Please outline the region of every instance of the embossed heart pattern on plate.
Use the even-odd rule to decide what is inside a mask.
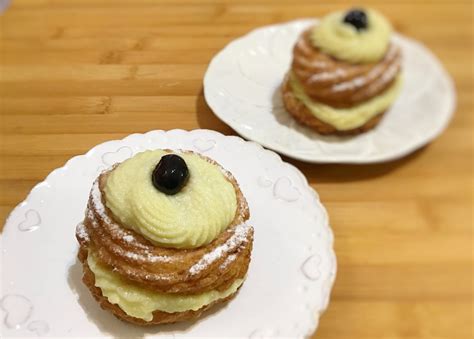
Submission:
[[[1,332],[3,336],[45,336],[49,335],[89,337],[108,336],[180,338],[187,337],[234,337],[261,338],[269,335],[296,338],[302,338],[313,333],[317,326],[318,316],[327,306],[336,271],[336,261],[332,246],[333,238],[326,212],[315,192],[298,169],[282,161],[278,155],[252,142],[247,142],[237,137],[228,137],[213,131],[203,130],[190,131],[172,130],[129,135],[126,139],[106,142],[95,147],[86,154],[72,159],[62,168],[54,171],[40,184],[35,187],[24,201],[12,211],[0,236],[1,276],[5,277],[0,298]],[[235,176],[250,207],[251,217],[249,221],[255,229],[254,247],[247,279],[234,300],[192,325],[173,325],[161,327],[159,331],[140,328],[123,323],[101,309],[81,282],[81,266],[76,262],[77,244],[74,235],[75,225],[82,220],[92,183],[100,170],[130,157],[139,152],[158,148],[194,150],[214,159]],[[238,317],[240,326],[232,326]],[[289,231],[288,225],[299,225]]]

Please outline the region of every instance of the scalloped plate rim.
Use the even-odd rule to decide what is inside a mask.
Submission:
[[[324,250],[328,256],[332,266],[328,267],[329,270],[326,282],[327,292],[322,296],[321,300],[313,311],[315,312],[311,328],[308,328],[308,335],[314,334],[319,325],[319,318],[327,309],[329,305],[330,299],[337,273],[337,259],[334,247],[334,233],[330,225],[329,216],[326,209],[322,203],[316,190],[311,186],[302,172],[294,165],[284,161],[279,154],[271,150],[265,148],[257,142],[246,140],[239,136],[230,135],[232,136],[225,135],[217,131],[208,129],[196,129],[192,130],[176,129],[170,130],[152,130],[142,133],[132,133],[120,139],[107,140],[95,145],[85,153],[71,157],[61,166],[54,169],[40,182],[31,189],[24,200],[17,204],[10,212],[4,223],[4,230],[9,223],[12,216],[17,210],[30,204],[29,200],[36,191],[44,185],[55,178],[62,171],[66,171],[72,162],[82,158],[89,158],[96,152],[98,148],[105,144],[110,144],[124,142],[135,137],[146,137],[153,133],[161,133],[165,134],[174,133],[184,133],[188,134],[201,132],[214,134],[219,137],[232,138],[240,140],[245,143],[255,145],[258,151],[270,154],[280,163],[288,167],[304,180],[302,183],[315,198],[319,209],[323,215],[324,221],[324,228],[328,234],[328,238]],[[0,249],[4,248],[3,247],[3,230],[0,234]],[[0,263],[3,259],[3,250],[0,251]],[[0,272],[4,271],[0,267]],[[4,328],[2,324],[0,328]]]

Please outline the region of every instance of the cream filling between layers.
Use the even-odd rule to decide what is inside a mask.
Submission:
[[[189,180],[180,192],[174,195],[168,195],[161,192],[152,184],[152,173],[155,167],[163,156],[169,153],[162,150],[155,150],[140,153],[122,163],[109,174],[105,187],[106,205],[125,227],[133,229],[158,246],[178,248],[193,248],[208,244],[218,236],[234,219],[237,208],[237,198],[234,186],[228,179],[217,165],[210,163],[196,154],[174,152],[184,158],[189,170]]]
[[[237,279],[226,291],[220,291],[214,290],[194,295],[186,295],[159,293],[135,286],[121,278],[119,274],[114,272],[98,262],[93,254],[90,250],[87,260],[90,270],[94,273],[95,279],[95,286],[101,289],[103,295],[110,303],[118,305],[127,315],[147,321],[153,320],[153,312],[158,310],[163,312],[172,313],[190,311],[195,311],[220,299],[226,298],[236,292],[238,288],[242,285],[244,279]]]
[[[359,31],[353,26],[343,22],[346,12],[338,12],[330,14],[321,19],[320,23],[315,26],[311,34],[311,40],[313,44],[324,52],[338,59],[352,63],[367,63],[376,62],[382,59],[387,50],[392,29],[390,24],[383,15],[374,10],[366,10],[368,22],[368,27]]]
[[[361,103],[349,108],[335,108],[313,100],[306,94],[303,87],[293,73],[290,73],[289,83],[293,93],[309,110],[315,117],[341,131],[354,129],[363,125],[378,114],[388,109],[397,97],[401,87],[402,81],[402,77],[399,73],[395,79],[392,85],[381,94]]]

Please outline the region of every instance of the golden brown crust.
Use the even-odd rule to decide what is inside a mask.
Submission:
[[[375,63],[361,64],[354,64],[336,59],[324,53],[312,44],[310,38],[312,27],[301,34],[293,50],[293,59],[291,69],[303,87],[308,96],[317,101],[333,107],[350,107],[367,100],[381,93],[391,86],[401,68],[401,54],[399,48],[391,43],[383,59]]]
[[[335,127],[316,118],[310,111],[294,94],[290,87],[288,77],[286,77],[282,87],[282,96],[284,105],[287,111],[300,123],[308,126],[320,134],[327,135],[353,135],[365,132],[375,127],[379,123],[383,116],[384,112],[379,113],[368,121],[363,125],[354,129],[341,131],[336,129]]]
[[[111,305],[94,285],[93,274],[88,268],[86,259],[89,249],[93,249],[98,261],[120,275],[124,280],[152,291],[176,294],[198,294],[212,290],[227,290],[235,280],[244,278],[248,270],[253,240],[253,228],[245,223],[249,216],[248,204],[234,177],[213,160],[201,155],[199,156],[219,167],[233,185],[237,196],[237,210],[234,219],[227,229],[209,244],[195,249],[181,249],[165,248],[154,245],[139,234],[126,228],[115,219],[111,211],[105,206],[104,185],[111,170],[102,173],[97,180],[91,192],[85,218],[76,231],[76,237],[80,245],[78,256],[84,267],[84,281],[103,308],[110,310],[118,317],[123,320],[143,325],[174,322],[197,317],[212,305],[208,305],[197,311],[181,312],[177,313],[155,312],[153,320],[148,322],[128,316],[116,305]]]

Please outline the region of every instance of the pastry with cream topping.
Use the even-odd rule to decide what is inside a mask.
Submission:
[[[80,245],[78,256],[83,265],[84,273],[83,280],[103,309],[109,310],[121,320],[141,325],[149,325],[177,322],[196,318],[212,306],[226,301],[235,296],[245,279],[249,264],[253,240],[253,229],[247,222],[249,215],[248,205],[234,177],[213,160],[189,151],[152,150],[143,152],[103,172],[95,181],[90,194],[85,217],[76,230],[76,237]]]
[[[369,9],[354,9],[347,12],[338,12],[327,15],[318,23],[301,34],[294,47],[291,68],[284,81],[282,88],[283,101],[287,110],[297,121],[310,127],[321,134],[357,134],[375,127],[381,119],[384,112],[390,107],[397,97],[401,86],[401,51],[390,39],[392,29],[390,23],[377,11]]]

